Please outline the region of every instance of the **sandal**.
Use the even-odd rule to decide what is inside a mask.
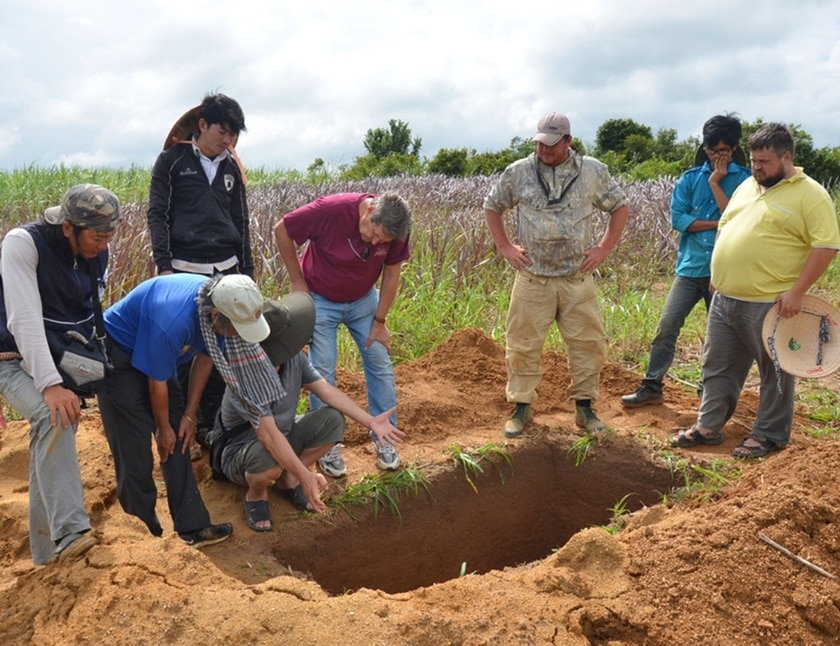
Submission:
[[[721,444],[724,440],[723,433],[719,430],[704,435],[695,424],[688,429],[680,430],[677,435],[671,437],[670,442],[672,447],[683,448],[687,448],[699,445],[716,445]]]
[[[733,457],[744,459],[756,459],[765,456],[767,453],[781,449],[781,447],[773,442],[768,440],[761,440],[752,436],[747,436],[738,447],[735,448],[732,452]],[[746,444],[750,439],[757,444],[754,445]]]
[[[301,484],[299,484],[295,487],[290,489],[281,489],[275,484],[273,488],[276,493],[290,502],[298,509],[302,511],[310,512],[314,511],[305,495]]]
[[[247,498],[244,502],[246,521],[250,529],[257,532],[267,532],[273,530],[273,523],[270,514],[267,500],[248,501]],[[268,527],[258,525],[257,523],[267,521],[269,521]]]

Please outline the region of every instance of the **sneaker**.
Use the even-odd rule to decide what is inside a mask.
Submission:
[[[233,526],[229,523],[221,523],[223,524],[210,525],[202,529],[195,532],[179,534],[180,538],[185,541],[187,545],[198,548],[222,542],[229,538],[233,532]]]
[[[592,408],[588,406],[576,406],[575,418],[575,422],[577,426],[585,430],[589,433],[598,433],[606,430],[606,425],[601,422]]]
[[[646,405],[660,404],[665,400],[661,391],[657,391],[651,388],[647,385],[643,383],[634,393],[627,395],[621,397],[621,402],[624,407],[629,408],[634,408]]]
[[[62,539],[61,543],[65,543],[64,547],[60,547],[58,553],[58,558],[63,561],[77,558],[85,553],[98,542],[94,537],[87,534],[72,534]],[[72,538],[74,536],[77,538]]]
[[[525,426],[533,418],[533,413],[531,405],[527,403],[517,403],[514,410],[511,418],[506,423],[504,429],[506,437],[511,438],[515,438],[521,434]]]
[[[376,448],[377,454],[377,463],[380,469],[387,470],[396,470],[400,464],[399,457],[395,448],[390,442],[386,441],[380,442],[374,432],[370,431],[370,436]]]
[[[319,458],[318,463],[321,470],[327,475],[334,478],[338,478],[346,475],[346,464],[340,453],[340,448],[343,444],[337,443],[323,457]]]

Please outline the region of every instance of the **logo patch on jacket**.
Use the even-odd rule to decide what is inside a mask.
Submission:
[[[228,192],[232,191],[235,183],[235,177],[231,174],[224,174],[224,181],[225,187]]]

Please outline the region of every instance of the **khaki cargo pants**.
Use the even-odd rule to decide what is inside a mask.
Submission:
[[[508,312],[506,332],[506,358],[507,378],[506,397],[509,402],[531,403],[537,399],[536,390],[542,378],[541,365],[542,349],[551,324],[556,322],[566,345],[571,381],[567,394],[571,400],[598,399],[600,374],[604,361],[605,335],[593,275],[578,273],[571,276],[557,277],[536,276],[526,271],[518,271],[515,280]]]

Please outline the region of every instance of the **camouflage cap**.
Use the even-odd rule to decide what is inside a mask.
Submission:
[[[121,218],[119,200],[113,192],[101,186],[93,184],[78,184],[67,190],[63,197],[60,205],[51,207],[45,210],[44,219],[48,224],[58,225],[65,221],[75,226],[100,231],[111,231],[115,230]]]

